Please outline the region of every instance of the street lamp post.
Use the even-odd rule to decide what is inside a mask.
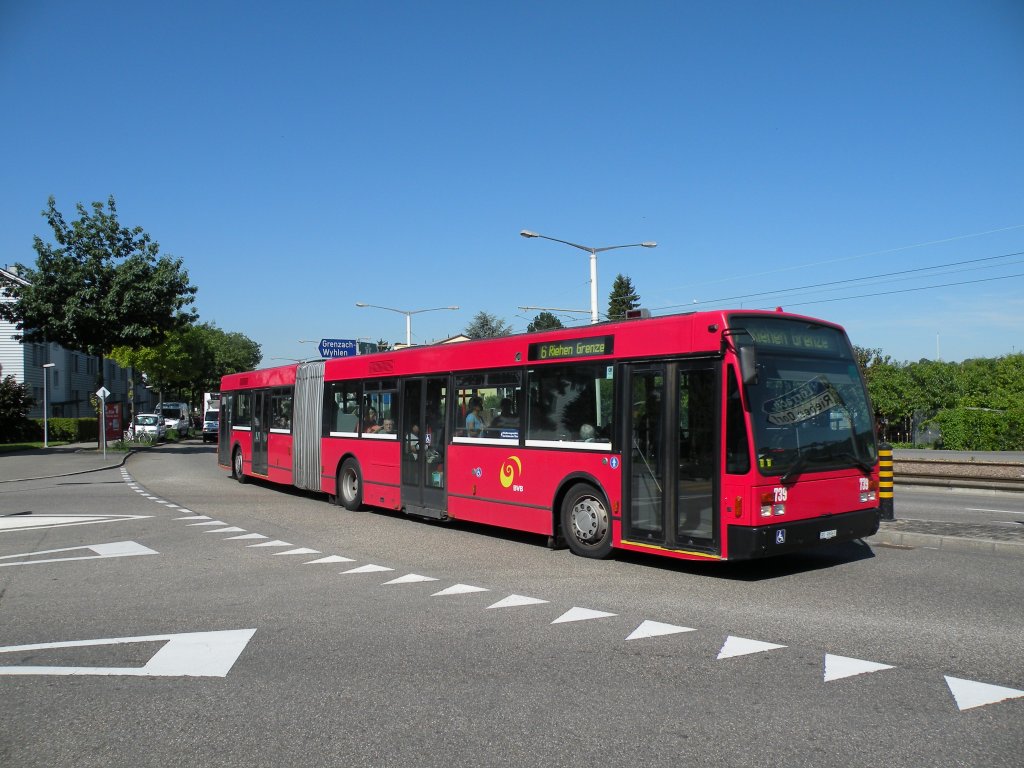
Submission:
[[[44,448],[48,448],[48,415],[47,392],[48,369],[56,367],[55,363],[42,364],[43,374],[43,410],[44,432]]]
[[[427,312],[443,310],[459,310],[460,306],[451,306],[414,310],[405,310],[370,304],[362,302],[356,302],[355,306],[361,308],[376,308],[394,312],[405,315],[406,319],[406,346],[411,346],[411,315]]]
[[[637,243],[594,248],[547,236],[523,229],[520,233],[524,238],[540,238],[565,244],[590,253],[590,285],[591,323],[599,323],[598,304],[597,257],[597,253],[620,248],[637,247],[653,248],[657,246],[657,242],[649,241]]]

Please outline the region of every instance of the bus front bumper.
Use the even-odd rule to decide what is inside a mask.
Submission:
[[[728,526],[728,560],[759,558],[802,551],[818,545],[855,540],[876,534],[879,527],[879,510],[875,508],[812,519],[754,527],[738,526]]]

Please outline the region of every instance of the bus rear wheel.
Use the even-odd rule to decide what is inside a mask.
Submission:
[[[232,475],[239,483],[243,484],[247,481],[244,472],[243,455],[241,449],[236,446],[232,460]]]
[[[362,506],[362,479],[358,463],[355,459],[349,458],[344,461],[338,473],[336,499],[340,505],[351,511],[357,511]]]
[[[581,556],[593,558],[605,558],[611,553],[612,543],[610,519],[608,507],[601,494],[590,485],[580,484],[573,487],[566,496],[563,502],[561,512],[561,521],[562,535],[573,553]]]

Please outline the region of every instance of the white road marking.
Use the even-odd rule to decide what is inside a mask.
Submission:
[[[732,636],[728,636],[724,644],[717,657],[720,661],[722,659],[763,652],[775,649],[785,648],[787,646]]]
[[[215,526],[213,525],[225,526],[228,524],[224,522],[217,520],[209,520],[209,521],[190,524],[190,527],[199,526]]]
[[[487,609],[514,607],[539,604],[547,604],[549,601],[537,598],[534,598],[516,594],[513,594],[487,607]]]
[[[826,654],[824,664],[824,682],[830,681],[893,668],[893,666],[885,664],[830,654]]]
[[[697,631],[693,628],[675,625],[649,620],[645,620],[625,639],[629,640],[640,639],[658,636]]]
[[[435,578],[416,574],[408,574],[386,582],[382,585],[391,585],[439,581]]]
[[[71,514],[59,515],[44,515],[32,514],[0,517],[0,532],[9,531],[24,531],[92,524],[96,524],[146,519],[150,518],[150,515],[75,515]]]
[[[351,569],[341,573],[344,574],[357,574],[379,572],[390,571],[395,570],[392,568],[371,564],[366,565]]]
[[[96,545],[88,545],[56,549],[20,554],[0,556],[0,560],[4,560],[16,558],[34,558],[42,555],[87,550],[94,553],[80,556],[26,560],[22,562],[0,563],[0,567],[50,563],[80,560],[113,558],[155,554],[160,553],[132,541],[123,541]]]
[[[255,632],[255,628],[246,629],[115,638],[0,647],[0,653],[32,651],[50,649],[123,644],[143,642],[167,641],[143,667],[127,667],[0,666],[0,675],[103,675],[157,677],[225,677]]]
[[[550,623],[552,624],[565,623],[617,616],[613,613],[578,607],[574,607]]]
[[[226,537],[225,540],[249,540],[266,539],[270,537],[262,534],[254,533],[250,533],[248,534],[240,535],[236,536]]]
[[[430,596],[444,596],[489,591],[488,589],[464,584],[457,584],[435,593]]]
[[[319,564],[330,563],[353,562],[355,561],[351,558],[335,555],[332,555],[304,563],[305,564]],[[232,537],[235,538],[243,538],[241,537]]]
[[[276,556],[307,554],[320,554],[320,551],[309,548],[298,548],[282,552],[272,553]]]
[[[239,527],[232,526],[228,527],[208,530],[204,531],[204,533],[222,533],[226,532],[233,533],[244,533],[246,530]]]
[[[943,676],[955,700],[960,711],[1016,698],[1024,697],[1024,690],[1020,690],[947,676]]]
[[[263,542],[258,544],[246,545],[250,548],[261,547],[292,547],[293,545],[289,543],[278,540],[271,540],[273,541]]]

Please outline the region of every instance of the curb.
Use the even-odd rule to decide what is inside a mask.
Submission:
[[[870,545],[877,545],[901,548],[925,548],[951,552],[993,554],[1001,556],[1024,557],[1024,542],[1012,542],[912,532],[889,531],[883,529],[874,535],[863,540]]]

